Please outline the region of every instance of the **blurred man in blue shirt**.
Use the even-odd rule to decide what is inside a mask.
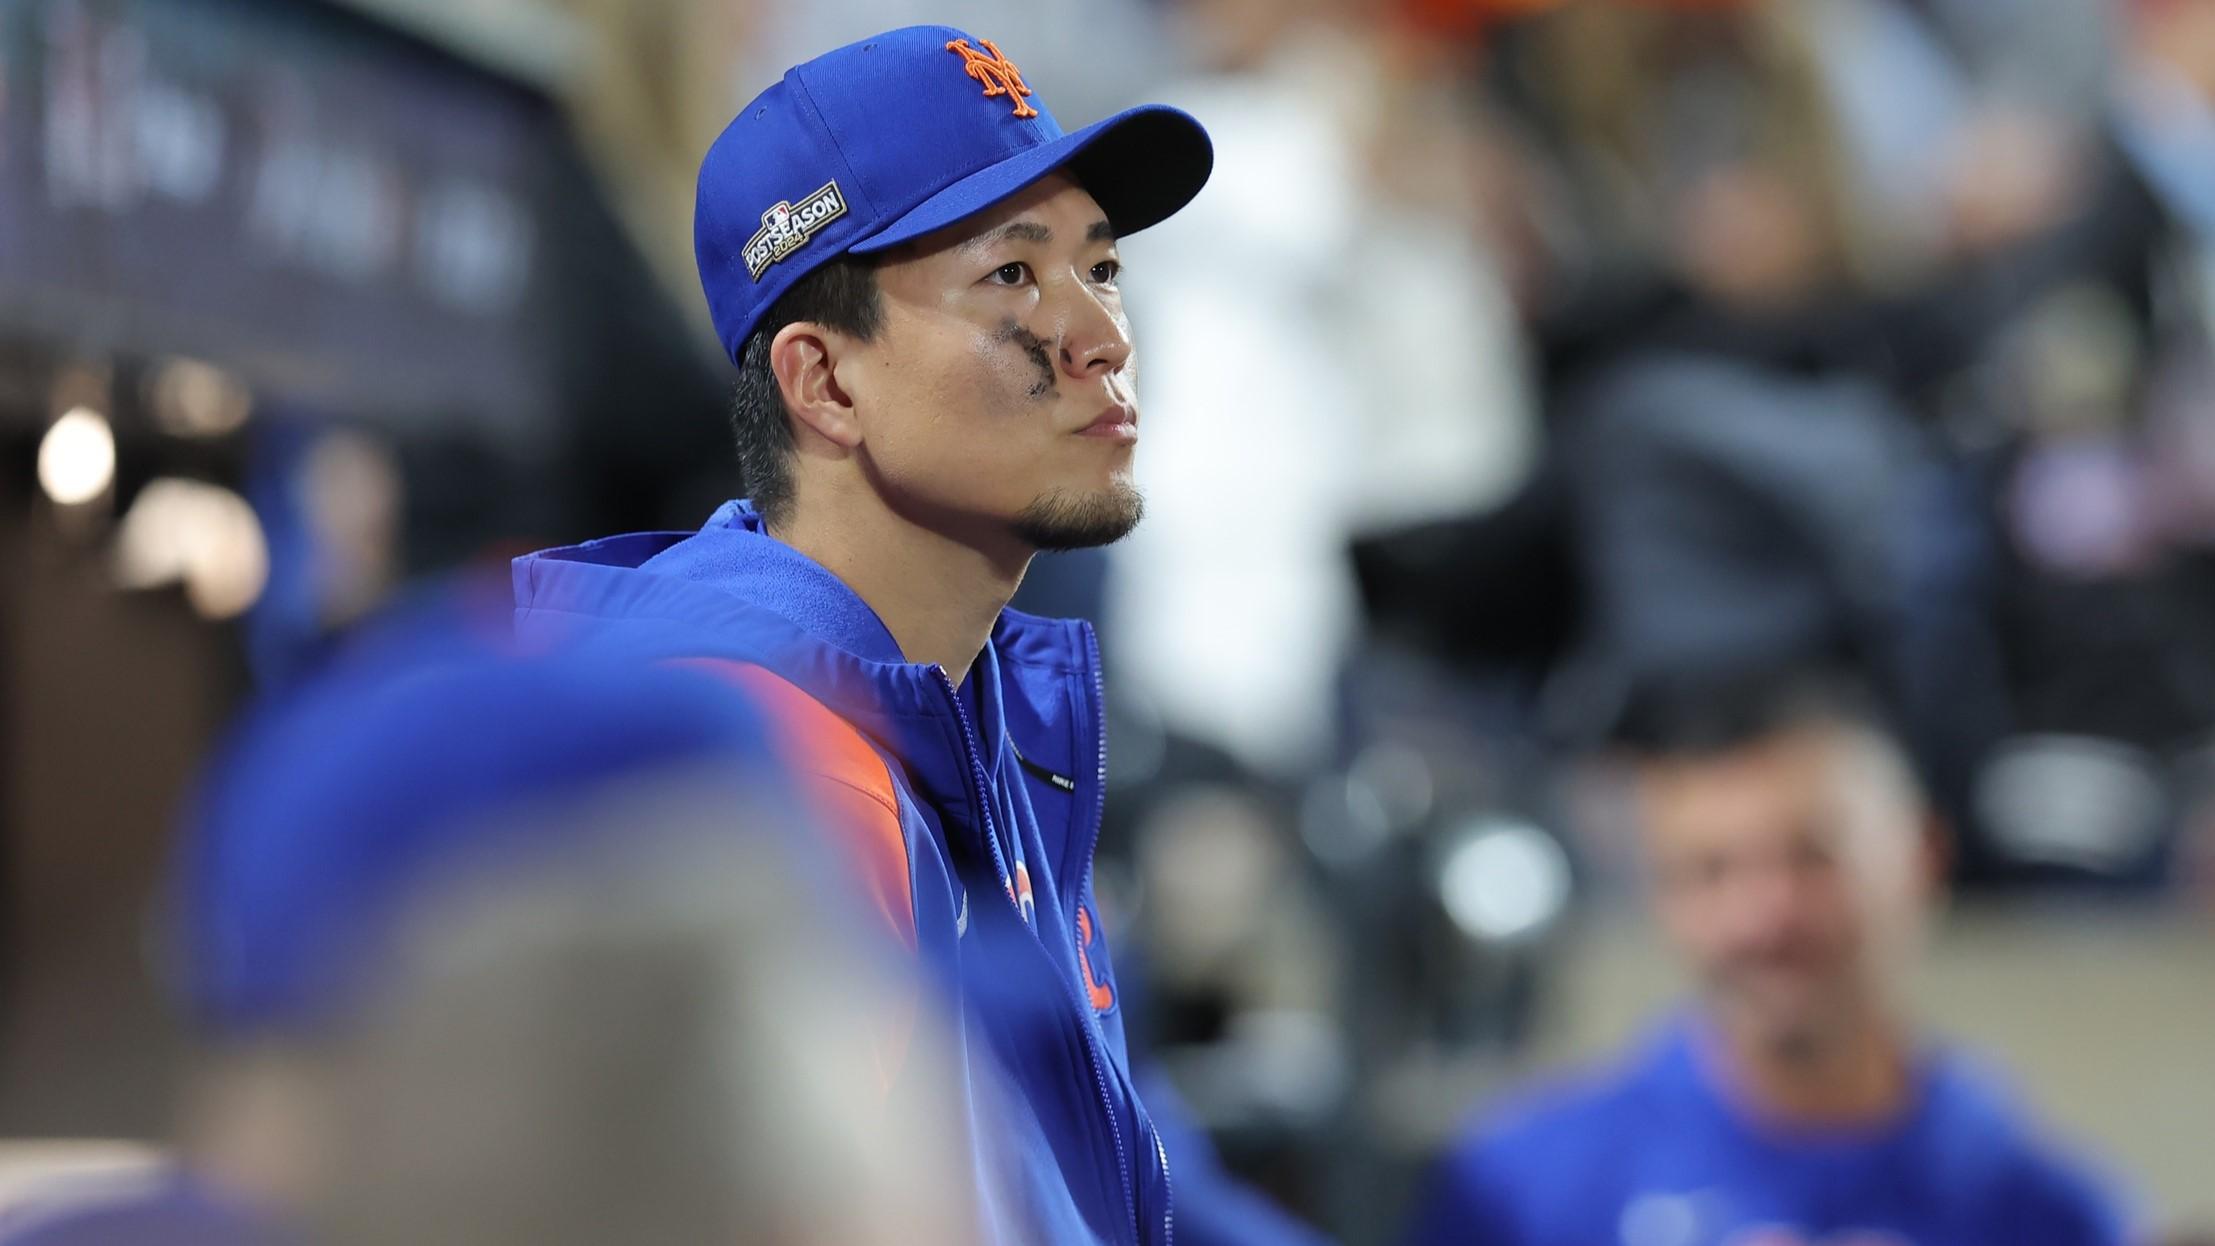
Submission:
[[[1407,1240],[1415,1246],[2102,1246],[2130,1240],[2105,1189],[2038,1141],[2001,1089],[1955,1054],[1918,1037],[1897,995],[1940,881],[1940,854],[1910,769],[1894,742],[1837,695],[1800,685],[1699,697],[1695,713],[1655,714],[1636,771],[1636,801],[1654,906],[1664,935],[1697,981],[1696,1001],[1615,1066],[1525,1096],[1481,1122],[1441,1163]]]

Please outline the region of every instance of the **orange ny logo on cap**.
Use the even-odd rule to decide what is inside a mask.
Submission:
[[[1024,81],[1019,70],[990,39],[981,39],[984,51],[973,48],[967,39],[959,39],[945,44],[947,50],[960,54],[967,75],[983,84],[986,98],[1009,96],[1015,104],[1013,117],[1024,118],[1040,115],[1025,100],[1034,93]]]

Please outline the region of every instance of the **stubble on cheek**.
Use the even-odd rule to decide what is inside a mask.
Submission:
[[[1056,373],[1048,342],[1012,319],[1004,320],[995,337],[996,341],[1012,347],[1031,362],[1038,371],[1038,376],[1027,390],[1027,396],[1035,400],[1049,398],[1055,391]]]

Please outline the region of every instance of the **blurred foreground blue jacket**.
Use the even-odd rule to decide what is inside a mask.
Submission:
[[[578,655],[526,658],[512,652],[503,608],[492,631],[464,594],[442,593],[365,628],[324,670],[251,706],[210,764],[182,834],[176,882],[176,968],[184,1001],[220,1046],[342,1030],[367,992],[410,903],[457,871],[528,862],[575,846],[580,830],[555,817],[513,816],[629,780],[669,774],[706,785],[699,798],[771,816],[792,811],[762,720],[747,699],[704,675]],[[253,1246],[291,1240],[265,1214],[181,1171],[152,1184],[57,1194],[49,1209],[0,1222],[3,1246]],[[626,840],[657,828],[624,826]],[[733,833],[762,830],[733,820]]]
[[[780,778],[763,721],[745,698],[698,674],[571,655],[523,659],[453,626],[460,614],[440,608],[375,625],[316,678],[253,707],[210,767],[184,840],[179,875],[185,994],[200,1018],[227,1036],[314,1026],[349,1005],[391,921],[423,885],[445,872],[507,854],[558,852],[541,819],[499,817],[536,802],[550,806],[615,780],[698,764],[726,775],[727,791],[773,799]]]
[[[8,1246],[287,1246],[290,1240],[262,1223],[253,1211],[183,1175],[172,1173],[140,1187],[111,1191],[46,1209],[34,1206],[17,1212],[0,1212],[0,1242]]]
[[[949,1122],[949,1144],[971,1147],[980,1209],[996,1236],[1007,1242],[1168,1243],[1171,1210],[1166,1156],[1132,1086],[1116,987],[1091,892],[1091,865],[1101,823],[1105,762],[1098,648],[1089,624],[1004,612],[961,690],[936,666],[909,664],[873,610],[825,568],[766,534],[746,502],[723,506],[699,533],[632,534],[527,556],[514,563],[517,630],[525,642],[572,641],[617,649],[638,660],[700,662],[717,668],[780,709],[787,748],[819,758],[809,778],[862,829],[855,859],[893,930],[950,1000],[965,1062],[956,1095],[970,1106],[970,1122]]]
[[[1707,1067],[1696,1022],[1669,1025],[1618,1070],[1530,1096],[1471,1133],[1440,1164],[1406,1246],[1736,1246],[2121,1246],[2130,1240],[2115,1209],[2085,1175],[2063,1163],[2030,1133],[1994,1085],[1954,1054],[1928,1054],[1918,1066],[1916,1098],[1896,1120],[1850,1129],[1814,1130],[1759,1120],[1726,1096]]]

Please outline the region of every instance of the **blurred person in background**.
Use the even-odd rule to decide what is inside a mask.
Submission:
[[[1223,155],[1209,195],[1131,251],[1144,278],[1131,297],[1156,327],[1144,384],[1157,427],[1144,446],[1149,523],[1111,551],[1105,636],[1130,687],[1154,707],[1167,727],[1274,779],[1300,778],[1337,758],[1340,674],[1359,637],[1359,601],[1346,545],[1359,532],[1492,507],[1519,486],[1534,454],[1533,412],[1513,309],[1481,232],[1477,138],[1454,58],[1402,8],[1347,0],[1186,0],[1170,14],[1199,64],[1165,93],[1208,117]]]
[[[1641,745],[1633,777],[1650,894],[1662,932],[1697,982],[1696,1000],[1619,1064],[1495,1107],[1441,1162],[1407,1240],[1412,1243],[1619,1243],[1629,1246],[1845,1242],[2110,1246],[2132,1240],[2110,1192],[2035,1136],[2006,1092],[1957,1053],[1917,1035],[1899,996],[1937,895],[1941,850],[1911,771],[1895,743],[1835,687],[1793,677],[1671,691],[1644,703],[1628,728]]]
[[[1655,671],[1807,661],[1855,663],[1890,704],[1941,808],[1963,831],[1958,868],[1981,878],[1995,859],[1979,773],[1997,744],[2024,722],[2040,637],[1994,519],[1995,427],[2028,410],[2002,361],[2021,358],[2066,398],[2128,368],[2100,358],[2112,328],[2093,322],[2020,351],[2014,323],[2055,284],[2056,251],[2100,252],[2096,234],[2074,223],[2101,165],[2089,135],[2101,33],[2091,16],[2065,73],[2032,40],[1975,38],[1994,17],[1945,3],[1626,3],[1580,0],[1503,29],[1488,85],[1546,158],[1529,180],[1546,223],[1533,313],[1560,456],[1541,477],[1574,553],[1585,620],[1549,726],[1602,732],[1625,687]],[[2035,13],[2043,0],[2009,0],[2010,12]],[[2106,236],[2133,237],[2127,210]]]
[[[1523,139],[1535,259],[1534,329],[1549,384],[1571,383],[1623,356],[1662,349],[1717,354],[1755,365],[1804,371],[1853,369],[1892,383],[1921,385],[1960,363],[1969,326],[1946,323],[1952,267],[2045,231],[2070,207],[2079,100],[2039,98],[1984,61],[1997,59],[1947,21],[1947,6],[1895,0],[1847,0],[1843,3],[1573,0],[1501,29],[1485,85]]]
[[[2129,0],[2119,5],[2115,66],[2089,192],[2068,220],[1991,272],[2012,313],[1983,355],[1976,379],[1983,435],[1991,440],[1992,509],[2004,556],[1998,570],[2000,623],[2011,656],[2011,726],[2018,735],[2047,738],[2041,754],[2018,752],[2020,760],[2099,769],[2118,793],[2094,825],[2060,827],[2038,807],[2032,764],[1995,768],[1985,790],[2015,854],[2034,864],[2143,878],[2162,854],[2168,774],[2203,751],[2215,711],[2215,296],[2215,4],[2205,0]],[[2176,802],[2205,804],[2205,790]]]
[[[1167,218],[1201,190],[1213,157],[1200,125],[1176,109],[1143,106],[1066,135],[1002,45],[949,27],[906,27],[806,61],[749,103],[702,161],[695,218],[696,258],[717,336],[739,372],[733,417],[748,498],[722,506],[696,534],[634,534],[529,556],[515,563],[517,622],[525,637],[602,637],[708,666],[754,690],[807,745],[804,778],[855,833],[840,839],[888,937],[913,952],[917,979],[945,993],[968,1061],[949,1085],[957,1102],[997,1098],[1008,1108],[971,1139],[988,1234],[1015,1240],[1167,1242],[1172,1228],[1168,1160],[1131,1081],[1115,981],[1090,882],[1106,776],[1098,653],[1088,625],[1005,610],[1037,552],[1110,544],[1137,524],[1135,356],[1119,287],[1119,239]]]
[[[961,1190],[936,1158],[947,1108],[928,1079],[896,1097],[870,1074],[894,1035],[915,1063],[946,1062],[933,1017],[891,989],[881,956],[845,913],[854,900],[816,862],[760,713],[720,680],[599,655],[522,658],[487,640],[501,616],[458,600],[373,627],[329,669],[254,708],[208,771],[179,856],[175,969],[205,1045],[183,1101],[175,1166],[137,1182],[56,1187],[0,1224],[9,1246],[231,1246],[292,1241],[466,1243],[971,1241]]]

